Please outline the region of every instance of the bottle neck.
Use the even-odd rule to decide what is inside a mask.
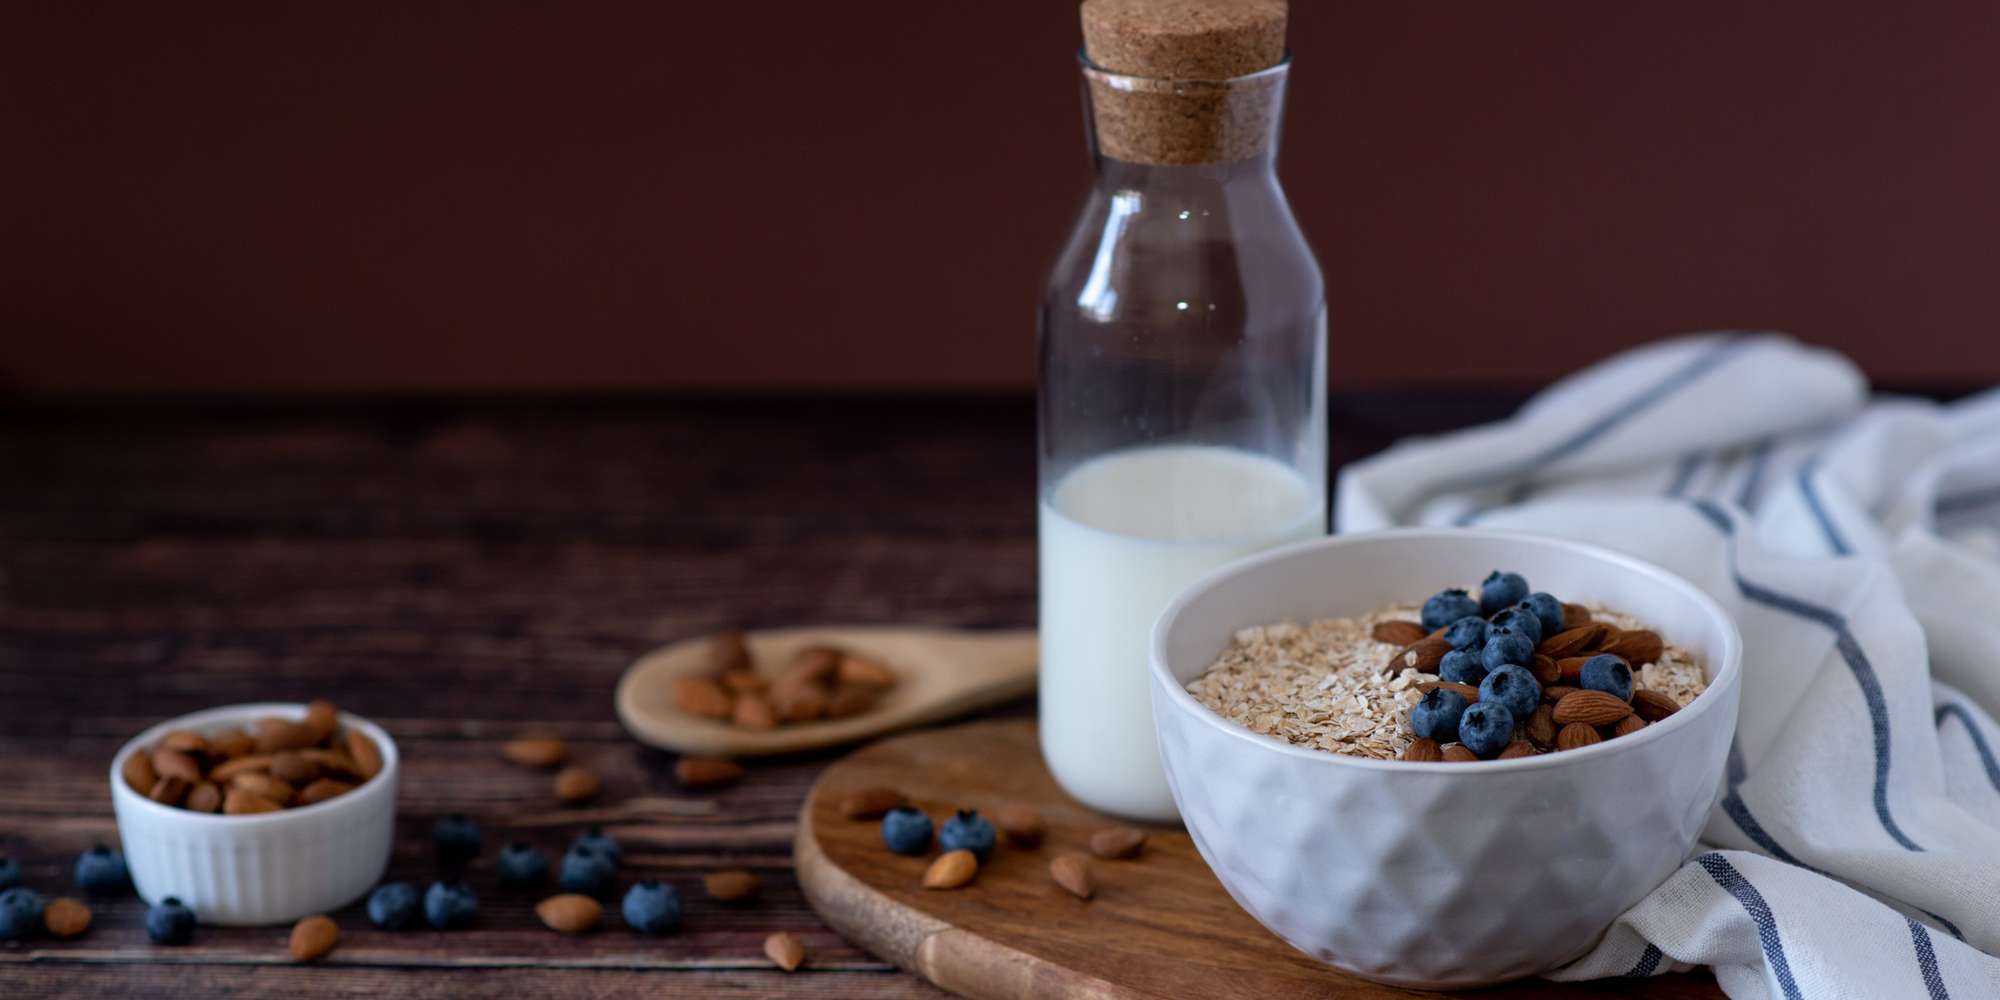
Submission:
[[[1178,81],[1121,75],[1085,62],[1081,65],[1092,154],[1100,171],[1108,174],[1113,163],[1155,168],[1212,169],[1231,175],[1245,168],[1270,172],[1276,155],[1289,60],[1257,73],[1220,81]]]

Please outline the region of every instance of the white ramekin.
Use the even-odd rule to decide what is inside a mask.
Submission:
[[[271,813],[237,816],[199,813],[156,803],[131,789],[121,777],[127,756],[154,746],[170,731],[186,729],[212,736],[268,716],[303,718],[304,705],[275,703],[220,707],[176,718],[151,727],[118,750],[109,771],[114,809],[125,856],[138,894],[150,903],[174,896],[194,910],[200,922],[213,925],[252,926],[287,924],[309,915],[332,912],[358,899],[378,882],[386,868],[393,841],[399,760],[396,744],[379,726],[344,712],[339,721],[368,735],[382,751],[382,771],[350,792],[318,804]]]
[[[1655,566],[1606,549],[1556,538],[1480,531],[1411,529],[1332,537],[1291,546],[1229,565],[1182,592],[1157,622],[1152,641],[1153,706],[1161,756],[1180,812],[1201,854],[1236,901],[1270,930],[1309,955],[1366,978],[1407,987],[1459,989],[1534,974],[1567,962],[1590,948],[1614,919],[1662,882],[1686,859],[1717,798],[1739,704],[1741,639],[1732,619],[1699,588]],[[1425,597],[1445,587],[1474,585],[1494,569],[1518,571],[1536,588],[1573,602],[1595,601],[1638,617],[1704,660],[1712,682],[1699,699],[1663,721],[1587,748],[1526,758],[1465,763],[1378,761],[1303,748],[1251,732],[1209,711],[1184,690],[1243,626],[1360,614]]]

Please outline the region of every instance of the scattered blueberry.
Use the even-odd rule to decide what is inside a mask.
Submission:
[[[79,887],[92,894],[102,895],[125,891],[130,885],[130,876],[122,854],[102,844],[97,844],[78,857],[74,867],[74,878]]]
[[[622,900],[622,914],[627,924],[634,930],[648,934],[664,934],[675,930],[682,920],[683,906],[679,894],[672,886],[656,881],[641,881],[631,886]]]
[[[614,865],[622,864],[623,854],[622,845],[600,828],[592,827],[577,837],[574,843],[590,847],[609,858]]]
[[[565,853],[560,864],[559,883],[563,890],[595,896],[601,896],[612,888],[615,880],[616,866],[609,857],[597,850],[582,844],[575,844]]]
[[[1451,650],[1441,658],[1439,666],[1439,676],[1446,681],[1476,686],[1482,682],[1487,673],[1479,651]]]
[[[22,871],[18,863],[11,858],[0,858],[0,890],[12,888],[20,884],[22,880]]]
[[[1538,616],[1517,606],[1504,609],[1494,616],[1491,621],[1492,626],[1512,628],[1527,636],[1531,643],[1539,645],[1543,637],[1542,629]]]
[[[527,885],[539,882],[546,877],[549,865],[543,852],[537,845],[517,840],[504,846],[498,856],[496,864],[497,875],[502,883],[513,885]]]
[[[0,892],[0,941],[11,941],[24,940],[33,936],[42,927],[43,901],[38,894],[24,887],[13,887]]]
[[[1488,622],[1475,614],[1458,619],[1449,625],[1443,635],[1446,640],[1455,650],[1468,650],[1476,652],[1483,647],[1487,634]]]
[[[958,810],[955,815],[944,822],[938,833],[938,842],[941,850],[947,852],[963,849],[971,851],[982,865],[988,861],[995,843],[995,830],[991,823],[979,815],[976,810]]]
[[[1503,625],[1489,628],[1488,638],[1481,654],[1481,663],[1489,672],[1505,665],[1526,665],[1532,661],[1535,645],[1527,636],[1517,629]]]
[[[381,884],[371,892],[366,901],[366,910],[369,920],[378,927],[388,930],[401,930],[414,926],[423,911],[418,889],[413,882],[399,881]]]
[[[1495,570],[1482,582],[1479,601],[1480,613],[1489,616],[1528,597],[1530,591],[1527,581],[1520,574]]]
[[[1504,707],[1517,722],[1527,721],[1539,704],[1541,696],[1540,684],[1527,669],[1515,665],[1507,665],[1491,672],[1480,685],[1479,704],[1494,704]]]
[[[470,925],[477,917],[479,904],[477,897],[466,883],[460,880],[432,882],[424,896],[423,907],[427,921],[432,927],[440,930],[460,928]]]
[[[1468,708],[1467,698],[1456,692],[1441,688],[1428,691],[1411,711],[1411,726],[1417,736],[1432,739],[1441,743],[1451,741],[1459,733],[1461,716]]]
[[[477,856],[482,846],[483,838],[478,824],[470,817],[460,812],[443,816],[435,822],[432,834],[439,860],[449,864],[463,863]]]
[[[882,821],[882,836],[885,844],[892,852],[908,855],[922,854],[930,848],[932,837],[932,822],[926,814],[908,807],[897,807],[885,814]]]
[[[145,919],[145,926],[148,936],[154,943],[162,945],[185,945],[191,940],[197,923],[195,913],[176,898],[169,896],[148,908]]]
[[[1434,595],[1425,602],[1421,614],[1421,624],[1427,630],[1433,631],[1446,626],[1462,617],[1479,615],[1479,604],[1462,589],[1446,589]]]
[[[1471,752],[1483,759],[1493,758],[1510,744],[1515,725],[1514,717],[1508,709],[1498,704],[1491,704],[1481,701],[1466,709],[1459,720],[1458,739]]]
[[[1630,666],[1623,658],[1610,654],[1599,654],[1586,661],[1582,667],[1580,684],[1582,688],[1609,693],[1623,700],[1630,700],[1633,690],[1633,680]]]
[[[1564,629],[1565,615],[1562,602],[1549,593],[1536,592],[1515,606],[1532,612],[1540,623],[1542,637],[1551,637]]]

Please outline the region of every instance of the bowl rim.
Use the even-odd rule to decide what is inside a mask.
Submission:
[[[303,716],[308,707],[305,703],[263,702],[219,706],[167,719],[145,729],[122,745],[113,757],[107,774],[115,801],[154,816],[218,830],[240,830],[303,822],[328,815],[334,810],[355,805],[393,783],[399,770],[400,750],[384,728],[364,717],[340,710],[336,715],[343,724],[357,727],[371,737],[383,753],[383,768],[348,794],[317,803],[268,813],[245,815],[198,812],[156,802],[132,789],[123,779],[122,770],[127,757],[175,730],[216,726],[274,715]]]
[[[1647,560],[1600,545],[1548,534],[1475,528],[1401,527],[1319,537],[1285,545],[1233,562],[1207,574],[1177,594],[1156,620],[1149,641],[1149,667],[1154,685],[1178,711],[1196,716],[1225,734],[1255,746],[1326,766],[1409,774],[1456,774],[1520,771],[1565,767],[1615,755],[1643,751],[1649,744],[1667,738],[1724,702],[1741,683],[1742,636],[1733,617],[1711,596],[1687,579]],[[1555,549],[1611,565],[1615,570],[1646,577],[1680,593],[1721,626],[1721,663],[1710,663],[1710,683],[1696,699],[1667,718],[1634,733],[1574,750],[1517,758],[1465,762],[1382,760],[1301,747],[1272,736],[1256,733],[1202,705],[1176,680],[1167,665],[1166,644],[1173,623],[1192,605],[1224,582],[1255,573],[1267,565],[1318,549],[1337,549],[1356,544],[1473,537]],[[1161,734],[1155,719],[1156,740]]]

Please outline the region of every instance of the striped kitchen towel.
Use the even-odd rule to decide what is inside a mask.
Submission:
[[[1707,965],[1732,997],[2000,998],[2000,613],[2000,390],[1949,405],[1870,395],[1864,379],[1845,359],[1774,334],[1709,334],[1659,342],[1594,366],[1551,386],[1508,421],[1398,445],[1340,471],[1335,523],[1341,532],[1408,524],[1463,524],[1566,535],[1637,554],[1694,580],[1734,613],[1745,639],[1743,705],[1721,797],[1693,859],[1617,922],[1592,953],[1552,975],[1559,980],[1648,975]]]

